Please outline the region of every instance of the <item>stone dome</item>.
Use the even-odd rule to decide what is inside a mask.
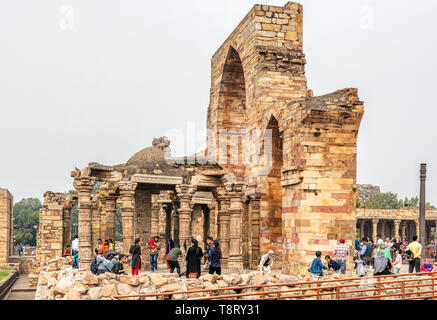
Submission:
[[[135,166],[138,168],[148,168],[152,166],[156,166],[156,164],[162,164],[164,161],[164,150],[151,146],[144,149],[138,152],[129,159],[126,165],[131,166]]]

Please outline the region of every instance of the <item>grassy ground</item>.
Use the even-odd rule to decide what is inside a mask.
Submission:
[[[0,281],[7,277],[10,274],[10,270],[8,269],[0,269]]]

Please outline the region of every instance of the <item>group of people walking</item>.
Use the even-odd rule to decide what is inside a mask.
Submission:
[[[417,240],[417,235],[413,235],[413,240],[410,244],[392,239],[387,238],[384,242],[378,234],[376,243],[366,237],[362,238],[361,242],[358,240],[355,241],[355,247],[353,253],[354,268],[358,276],[363,277],[367,274],[369,269],[373,267],[374,271],[373,275],[379,275],[400,274],[401,268],[403,263],[403,259],[407,259],[409,264],[409,273],[418,272],[430,272],[434,270],[434,267],[427,258],[421,266],[421,254],[423,246]],[[349,246],[345,245],[345,239],[341,238],[335,248],[334,251],[335,260],[328,255],[325,256],[326,265],[321,261],[322,252],[316,251],[316,257],[313,261],[308,271],[313,274],[323,276],[323,270],[332,270],[338,273],[346,274],[346,262],[349,255],[351,254]]]

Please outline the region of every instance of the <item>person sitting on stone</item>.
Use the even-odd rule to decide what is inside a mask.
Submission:
[[[97,275],[102,274],[106,272],[110,272],[113,266],[112,263],[103,256],[103,251],[102,249],[98,249],[98,254],[96,258],[97,268]]]
[[[271,273],[271,269],[273,265],[273,250],[269,250],[269,252],[263,255],[260,260],[259,266],[258,266],[260,273],[265,273],[269,274]]]
[[[323,270],[326,270],[327,268],[328,267],[324,266],[320,258],[322,254],[320,251],[316,251],[316,257],[313,261],[310,268],[307,270],[312,274],[320,276],[323,276]]]
[[[117,274],[126,274],[125,270],[124,265],[127,265],[129,262],[126,256],[127,255],[121,254],[120,253],[118,261],[116,261],[113,265],[111,272]]]

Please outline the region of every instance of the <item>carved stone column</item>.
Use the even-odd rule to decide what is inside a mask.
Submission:
[[[101,202],[95,197],[92,201],[92,237],[93,251],[97,246],[97,240],[102,237],[101,236]]]
[[[413,221],[415,222],[416,229],[415,230],[415,235],[419,236],[419,232],[420,224],[418,220]]]
[[[72,199],[71,195],[67,195],[67,199],[63,204],[63,249],[65,249],[67,245],[71,245],[71,240],[72,234],[71,236],[72,228],[72,218],[71,211],[74,204],[74,202]]]
[[[152,197],[151,218],[151,236],[153,237],[158,235],[159,227],[159,215],[161,207],[162,207],[161,204],[156,201],[156,197]]]
[[[229,211],[230,205],[230,198],[225,188],[224,187],[220,187],[216,189],[217,191],[217,198],[219,206],[219,215],[220,233],[219,238],[220,236],[220,246],[222,253],[222,259],[221,261],[222,269],[228,269],[229,255],[229,239],[230,215]]]
[[[259,195],[252,196],[249,205],[249,218],[250,224],[249,228],[250,244],[250,268],[255,269],[258,265],[260,257],[260,211],[261,195],[257,194]]]
[[[372,237],[375,243],[376,243],[377,239],[377,227],[379,220],[380,219],[372,219]]]
[[[102,200],[102,204],[101,225],[102,232],[101,232],[103,240],[112,239],[115,243],[116,233],[116,214],[117,192],[117,187],[115,184],[107,183],[100,188],[98,192]]]
[[[243,184],[237,184],[233,185],[229,193],[230,199],[229,216],[230,214],[229,241],[229,257],[228,268],[231,273],[237,272],[243,269],[242,248],[241,218],[243,207],[242,197],[243,197]]]
[[[123,252],[127,253],[134,241],[134,211],[135,191],[137,184],[133,182],[129,181],[120,181],[119,184],[120,193],[121,213],[122,222],[123,240]]]
[[[399,231],[401,220],[394,220],[394,235],[395,239],[399,239]]]
[[[74,181],[74,186],[77,192],[78,198],[78,229],[79,251],[79,263],[81,268],[89,269],[89,266],[93,258],[92,252],[91,223],[91,192],[95,183],[94,179],[85,175],[84,177],[76,177]]]
[[[178,216],[179,222],[179,242],[182,247],[185,240],[190,240],[191,235],[190,230],[190,223],[192,210],[191,205],[191,200],[197,188],[194,186],[185,184],[181,184],[176,186],[176,195],[179,200]]]
[[[401,222],[401,235],[402,241],[405,241],[406,239],[406,221],[402,221],[404,222]]]
[[[386,231],[387,227],[386,229],[387,221],[385,220],[381,220],[381,236],[382,240],[386,241],[385,240],[386,236]]]

